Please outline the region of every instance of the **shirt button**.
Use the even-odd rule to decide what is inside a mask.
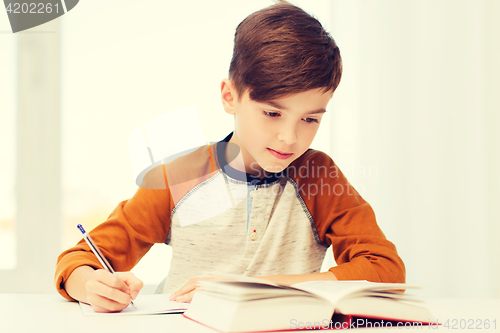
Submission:
[[[257,240],[258,236],[255,230],[251,233],[250,238],[252,241],[253,241]]]

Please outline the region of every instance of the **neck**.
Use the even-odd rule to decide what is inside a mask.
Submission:
[[[256,175],[262,178],[266,177],[269,173],[262,169],[258,166],[257,162],[253,162],[253,168],[251,164],[246,165],[245,160],[250,161],[252,159],[249,157],[245,158],[243,150],[241,147],[242,146],[235,132],[229,141],[225,151],[225,158],[230,167],[234,169],[242,172],[251,174]],[[261,170],[256,170],[255,167],[257,167]]]

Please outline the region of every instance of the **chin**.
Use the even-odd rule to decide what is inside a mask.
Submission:
[[[277,173],[282,171],[288,166],[271,166],[273,167],[267,166],[269,167],[263,167],[263,168],[266,172],[273,173]]]

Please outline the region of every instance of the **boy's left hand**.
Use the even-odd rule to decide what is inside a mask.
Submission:
[[[215,280],[213,279],[222,280],[226,280],[231,279],[226,276],[210,275],[208,276],[203,276],[191,279],[182,287],[177,291],[170,296],[170,301],[185,302],[183,303],[191,302],[193,295],[199,288],[198,282],[204,280]]]

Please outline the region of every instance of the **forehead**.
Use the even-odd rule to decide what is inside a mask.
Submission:
[[[266,101],[255,101],[250,99],[248,92],[244,97],[243,103],[247,104],[249,107],[253,107],[261,109],[274,110],[281,111],[286,113],[295,114],[300,116],[317,114],[319,115],[325,113],[328,104],[332,96],[333,92],[325,92],[320,89],[312,89],[306,91],[287,95],[283,97]]]

